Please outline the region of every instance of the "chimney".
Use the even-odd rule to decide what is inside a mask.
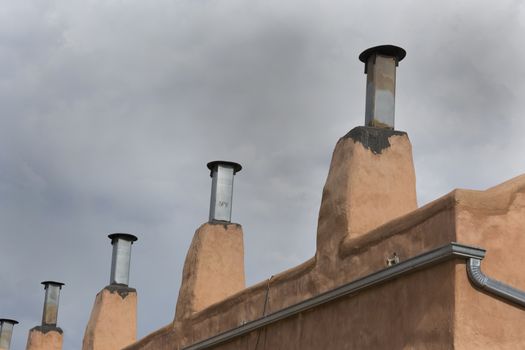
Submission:
[[[242,169],[242,166],[238,163],[226,161],[215,161],[207,163],[207,167],[210,169],[210,177],[212,177],[212,185],[210,205],[209,222],[220,221],[231,222],[233,186],[234,175]]]
[[[131,246],[138,238],[133,235],[125,233],[114,233],[107,236],[111,239],[111,243],[113,247],[110,280],[110,285],[121,285],[128,286],[129,282],[129,277],[131,253]]]
[[[43,312],[42,321],[42,326],[56,327],[57,323],[57,319],[59,304],[60,291],[64,283],[57,282],[53,281],[45,281],[40,284],[44,285],[45,292],[45,296]]]
[[[9,350],[10,348],[12,334],[14,326],[15,325],[19,323],[15,320],[9,319],[0,319],[0,350]]]
[[[243,168],[240,164],[228,161],[215,161],[207,163],[212,181],[209,221],[200,226],[196,231],[186,256],[183,271],[183,275],[176,308],[175,321],[183,320],[213,304],[239,292],[245,288],[243,231],[240,224],[231,222],[233,187],[234,175]]]
[[[63,337],[63,331],[57,325],[57,319],[60,293],[63,283],[52,281],[45,281],[40,284],[44,284],[45,294],[44,305],[43,309],[42,322],[41,326],[37,326],[30,329],[26,346],[26,350],[57,349],[62,349]]]
[[[82,350],[96,350],[121,349],[136,341],[137,317],[137,291],[129,286],[129,277],[131,254],[131,245],[139,239],[132,234],[122,233],[113,233],[108,236],[113,247],[110,277],[110,284],[102,289],[96,296],[89,320],[85,330],[82,346]]]
[[[359,56],[360,61],[364,62],[367,76],[365,126],[355,127],[338,140],[332,156],[329,173],[324,187],[318,222],[316,258],[321,269],[328,274],[330,270],[337,271],[342,246],[356,244],[355,239],[368,235],[371,231],[387,222],[417,209],[416,183],[411,144],[406,132],[395,130],[394,114],[395,106],[396,68],[398,64],[406,55],[405,49],[392,45],[383,45],[370,48],[362,52]]]
[[[395,99],[396,73],[396,68],[398,64],[406,55],[406,51],[399,47],[391,45],[383,45],[370,48],[362,52],[358,58],[365,63],[365,74],[367,74],[366,102],[365,115],[365,126],[389,129],[394,129]]]

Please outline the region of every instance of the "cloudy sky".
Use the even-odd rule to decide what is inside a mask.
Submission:
[[[44,292],[39,282],[51,279],[64,282],[58,322],[65,332],[64,349],[79,349],[95,294],[108,283],[111,254],[108,232],[129,232],[140,236],[133,249],[130,285],[139,291],[139,338],[172,321],[186,251],[196,228],[207,220],[211,180],[206,165],[209,160],[224,159],[240,162],[245,168],[236,176],[233,220],[244,226],[247,279],[250,285],[310,258],[314,253],[317,213],[332,151],[338,138],[364,121],[365,77],[358,54],[367,47],[388,43],[404,47],[408,53],[398,69],[396,127],[409,133],[414,149],[420,206],[456,188],[484,189],[525,172],[525,64],[525,5],[518,1],[441,1],[179,0],[0,0],[0,317],[17,318],[12,350],[24,349],[28,330],[40,323]]]

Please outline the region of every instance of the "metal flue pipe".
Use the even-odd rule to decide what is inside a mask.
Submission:
[[[241,165],[237,163],[228,161],[215,161],[207,163],[207,167],[210,169],[210,175],[212,178],[212,184],[210,205],[209,218],[209,222],[220,221],[231,222],[233,191],[233,185],[234,175],[242,169]]]
[[[123,285],[128,286],[129,282],[129,277],[131,254],[131,246],[138,238],[133,235],[125,233],[114,233],[107,236],[111,239],[111,243],[113,247],[110,280],[110,285]]]
[[[19,323],[15,320],[9,319],[0,319],[0,350],[8,350],[10,349],[12,334],[14,326],[15,325]]]
[[[366,102],[365,115],[365,126],[390,129],[394,129],[396,73],[396,68],[398,64],[406,55],[406,51],[399,47],[391,45],[383,45],[370,48],[360,54],[359,59],[365,63],[365,74],[367,74]]]
[[[64,283],[53,281],[45,281],[40,283],[44,285],[45,293],[45,297],[43,311],[42,322],[42,326],[47,326],[56,327],[57,323],[58,310],[59,306],[60,291]]]

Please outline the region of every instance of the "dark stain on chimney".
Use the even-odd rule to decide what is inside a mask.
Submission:
[[[37,326],[30,329],[30,331],[36,330],[44,334],[45,334],[52,331],[59,332],[57,333],[63,334],[63,330],[59,327],[50,325],[40,325],[42,326]]]
[[[118,293],[122,299],[125,299],[128,295],[130,293],[136,293],[136,289],[128,287],[128,286],[116,284],[111,284],[113,285],[109,285],[104,288],[112,293]]]
[[[208,222],[211,225],[222,225],[226,231],[227,230],[229,225],[234,225],[238,228],[242,227],[241,226],[240,224],[231,222],[229,221],[219,220],[213,219]]]
[[[404,136],[408,134],[406,132],[388,129],[371,127],[358,126],[354,128],[344,136],[343,135],[342,139],[351,138],[355,142],[359,142],[367,149],[371,150],[375,154],[381,154],[383,150],[390,147],[389,137],[394,136]]]

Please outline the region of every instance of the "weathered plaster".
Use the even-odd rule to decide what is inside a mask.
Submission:
[[[29,331],[28,339],[27,341],[26,350],[61,350],[63,342],[63,335],[61,330],[55,327],[53,330],[51,327],[46,328],[40,327],[35,327]]]
[[[489,276],[521,290],[525,290],[525,269],[521,268],[525,252],[525,174],[485,191],[474,191],[460,190],[456,191],[456,200],[457,240],[467,244],[481,246],[488,251],[483,263],[483,271]],[[475,289],[462,271],[459,265],[456,277],[456,326],[455,349],[459,350],[477,348],[496,349],[525,349],[525,334],[523,330],[525,323],[525,309],[518,307],[503,300]]]
[[[323,193],[319,214],[317,234],[317,259],[324,269],[334,268],[340,243],[347,237],[356,238],[391,220],[417,209],[415,182],[415,174],[412,157],[411,145],[406,133],[377,128],[357,127],[339,140],[335,148]]]
[[[188,318],[193,314],[238,292],[245,288],[243,232],[239,224],[219,223],[205,223],[196,231],[192,242],[187,254],[183,272],[182,281],[177,304],[175,320],[180,320]]]
[[[119,289],[110,286],[103,289],[97,294],[90,318],[84,334],[82,350],[111,350],[120,349],[136,341],[137,305],[137,294],[134,289],[122,286],[124,293],[119,293]]]
[[[410,144],[405,135],[393,135],[388,138],[390,146],[377,153],[350,138],[342,138],[336,147],[324,192],[319,217],[317,254],[305,263],[193,312],[126,348],[130,350],[156,350],[181,348],[233,328],[384,268],[388,257],[395,252],[402,261],[453,241],[487,248],[487,256],[483,263],[484,272],[517,288],[525,289],[525,270],[519,268],[525,245],[525,175],[485,191],[456,190],[416,210],[414,183]],[[312,310],[281,321],[217,347],[216,349],[332,349],[461,349],[484,348],[512,349],[525,348],[525,337],[522,330],[525,323],[525,313],[523,309],[475,289],[468,280],[464,261],[453,260],[400,277],[395,280],[334,301]]]

